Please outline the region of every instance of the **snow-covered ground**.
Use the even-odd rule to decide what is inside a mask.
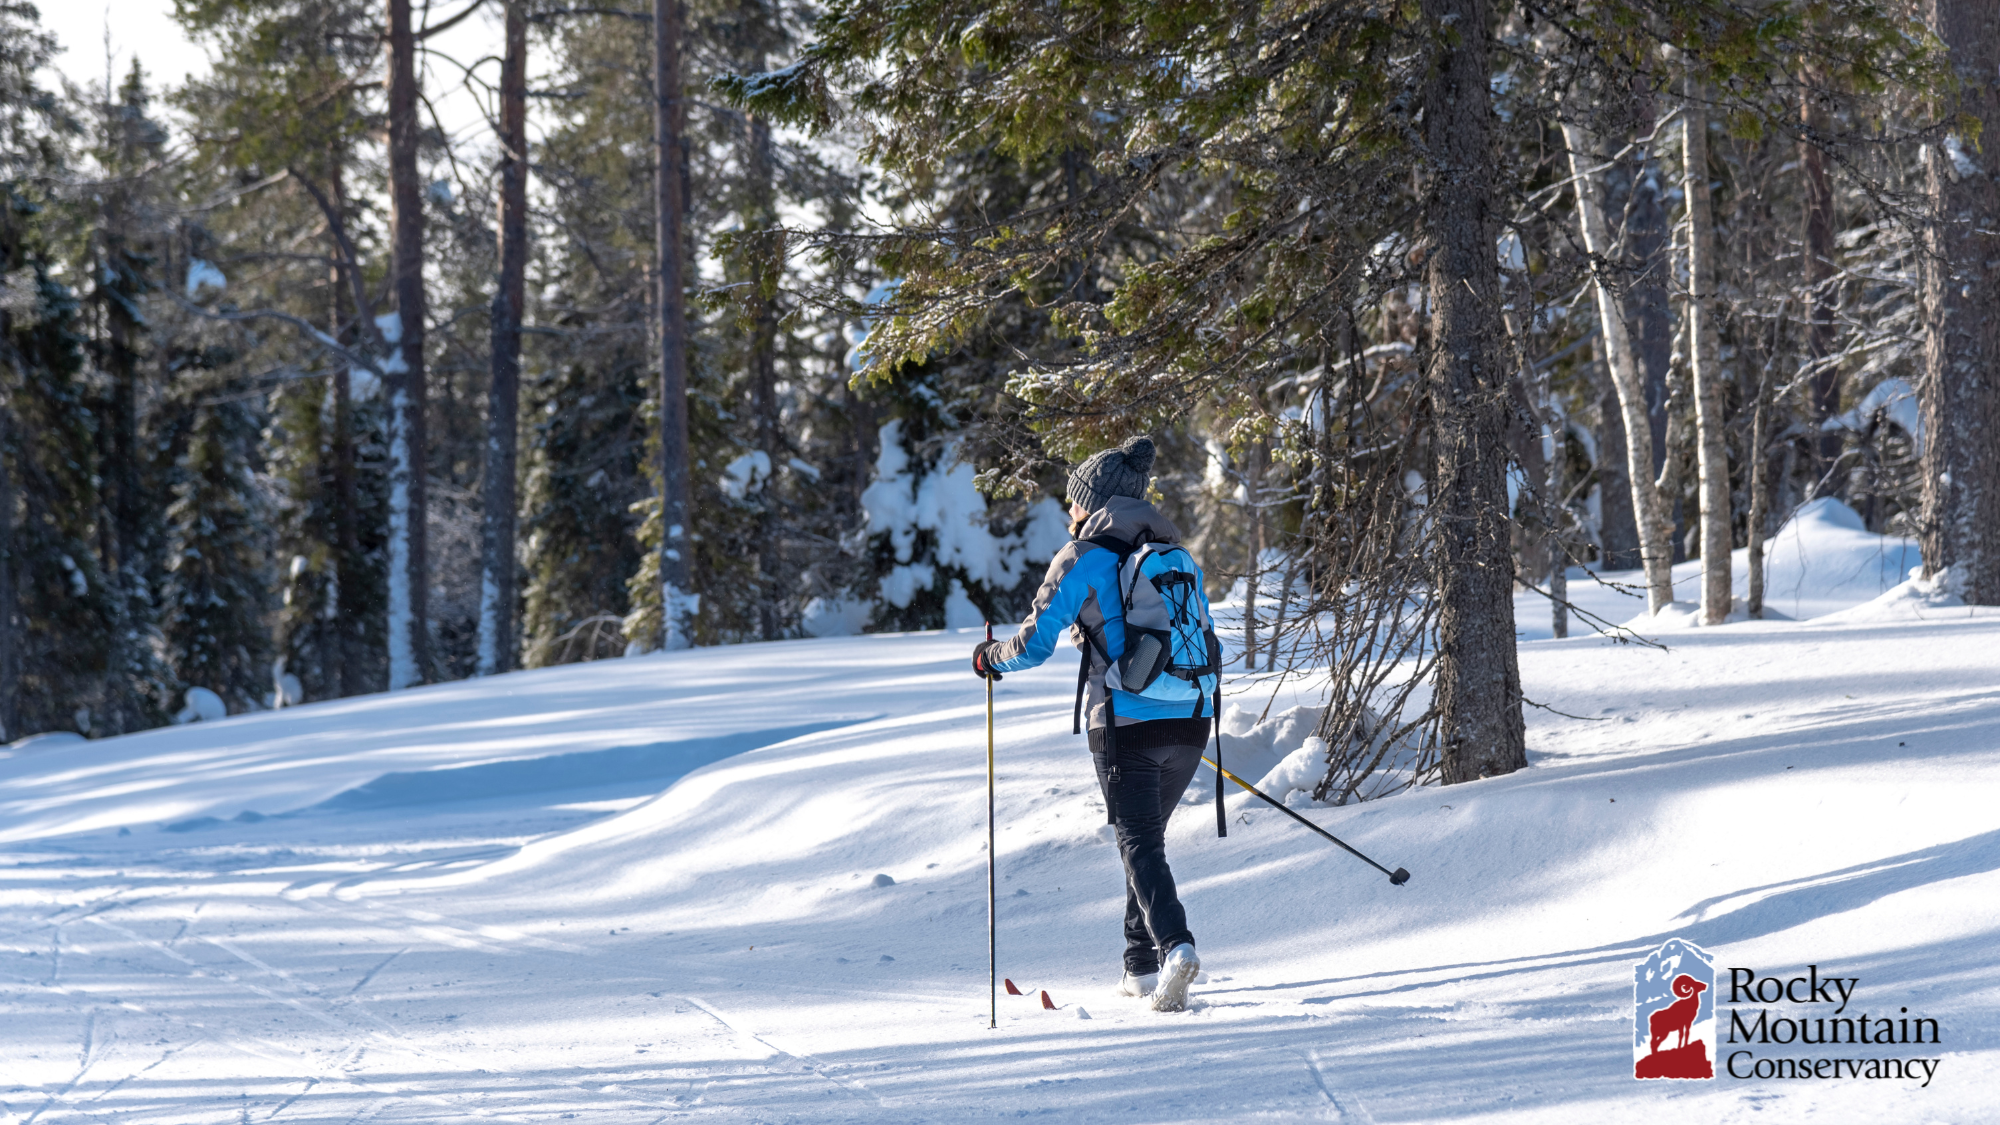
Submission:
[[[1790,607],[1774,560],[1773,607],[1801,619],[1663,632],[1668,652],[1587,636],[1522,643],[1532,768],[1512,776],[1305,814],[1413,879],[1401,888],[1267,808],[1233,797],[1230,837],[1218,841],[1207,806],[1183,808],[1168,844],[1209,974],[1190,1013],[1160,1016],[1116,995],[1122,880],[1081,742],[1068,733],[1075,666],[1066,658],[999,684],[1000,973],[1061,1005],[1003,996],[998,1031],[986,1022],[984,693],[965,667],[972,631],[747,645],[558,668],[82,743],[48,740],[0,753],[0,1122],[491,1121],[1445,1121],[1972,1121],[2000,1119],[2000,696],[2000,616],[1898,591],[1903,549],[1834,520],[1801,532]],[[1708,948],[1721,969],[1858,978],[1856,1007],[1939,1019],[1939,1047],[1756,1048],[1765,1055],[1941,1057],[1934,1080],[1632,1081],[1632,965],[1671,935]],[[1523,596],[1523,630],[1546,629],[1545,602]],[[1864,546],[1897,566],[1853,573]],[[1237,701],[1261,710],[1267,689],[1242,681]]]

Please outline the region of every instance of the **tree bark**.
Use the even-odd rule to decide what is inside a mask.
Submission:
[[[1425,268],[1431,311],[1424,377],[1434,419],[1433,515],[1439,540],[1437,701],[1442,745],[1441,770],[1447,784],[1510,773],[1527,765],[1512,597],[1513,583],[1505,482],[1509,379],[1501,326],[1492,169],[1489,14],[1485,0],[1421,0],[1435,53],[1423,90],[1423,137],[1429,165],[1421,217],[1429,250]]]
[[[1250,447],[1246,465],[1245,484],[1248,516],[1250,520],[1244,615],[1244,668],[1254,672],[1259,648],[1257,606],[1263,555],[1267,545],[1267,530],[1262,502],[1265,477],[1268,464],[1268,448],[1265,439],[1260,439]]]
[[[1687,207],[1690,291],[1687,303],[1688,329],[1696,403],[1699,511],[1703,580],[1701,604],[1703,625],[1724,624],[1732,603],[1732,518],[1719,337],[1716,315],[1715,237],[1709,180],[1706,113],[1698,103],[1704,94],[1691,80],[1688,103],[1683,113],[1685,194]]]
[[[1833,469],[1842,452],[1843,438],[1839,431],[1827,431],[1822,424],[1840,412],[1839,367],[1829,359],[1834,353],[1834,200],[1824,151],[1810,138],[1800,143],[1800,161],[1804,202],[1803,248],[1805,253],[1803,279],[1807,294],[1806,361],[1812,376],[1812,424],[1818,433],[1816,479]],[[1824,130],[1824,116],[1808,87],[1802,99],[1802,122],[1809,134]],[[1844,495],[1843,483],[1835,480],[1828,493]]]
[[[1927,148],[1926,175],[1933,211],[1927,233],[1922,286],[1926,337],[1920,395],[1924,429],[1921,541],[1926,576],[1950,569],[1950,586],[1970,604],[2000,605],[2000,423],[2000,317],[1993,314],[2000,290],[2000,247],[1991,231],[1995,216],[2000,214],[2000,9],[1988,0],[1928,0],[1927,13],[1933,30],[1948,49],[1962,85],[1958,109],[1976,118],[1983,128],[1981,143],[1955,134]]]
[[[337,698],[364,693],[366,678],[362,673],[366,661],[360,627],[351,607],[363,580],[358,544],[357,495],[351,370],[345,362],[335,362],[331,377],[334,402],[333,428],[329,438],[332,455],[334,558],[333,608],[338,651],[329,671]],[[329,198],[329,240],[333,243],[329,283],[331,290],[329,336],[336,341],[367,338],[367,333],[348,333],[346,303],[354,282],[348,271],[359,266],[347,260],[342,217],[345,210],[343,162],[345,154],[336,148],[328,151]]]
[[[7,453],[13,421],[5,399],[0,399],[0,741],[19,737],[19,686],[20,666],[13,539],[13,514],[15,501],[7,461]],[[0,340],[11,328],[9,314],[0,311]]]
[[[515,663],[516,537],[516,478],[519,382],[526,256],[526,187],[529,168],[525,119],[527,49],[525,0],[507,0],[505,16],[505,44],[500,93],[499,271],[491,313],[490,364],[486,445],[482,495],[482,582],[477,644],[477,674],[486,675],[509,671]]]
[[[760,287],[752,329],[749,360],[758,447],[770,459],[771,472],[764,483],[761,504],[759,545],[755,560],[758,579],[758,607],[760,631],[764,641],[778,639],[776,543],[778,538],[774,513],[776,498],[772,488],[782,459],[783,442],[776,388],[776,357],[778,310],[775,296],[762,293],[765,268],[776,268],[759,254],[757,283]],[[754,113],[746,119],[747,169],[750,191],[748,225],[754,230],[772,230],[778,223],[769,122]]]
[[[1639,569],[1641,562],[1629,470],[1625,430],[1617,389],[1610,376],[1601,339],[1595,346],[1591,372],[1592,383],[1597,395],[1597,425],[1600,568],[1613,571]]]
[[[1591,169],[1597,150],[1595,138],[1579,125],[1562,126],[1570,158],[1579,219],[1586,251],[1590,254],[1606,364],[1616,393],[1625,434],[1626,468],[1639,543],[1640,562],[1645,573],[1649,613],[1657,613],[1672,601],[1672,522],[1652,470],[1655,459],[1645,386],[1631,342],[1622,301],[1605,282],[1603,274],[1612,249],[1598,181]]]
[[[388,144],[391,213],[392,271],[400,329],[390,385],[390,459],[389,690],[419,685],[429,677],[431,665],[427,609],[426,394],[423,350],[426,312],[423,278],[424,244],[423,192],[418,164],[418,96],[410,0],[387,0]]]
[[[682,138],[683,84],[680,55],[683,14],[679,0],[653,0],[655,127],[656,310],[660,371],[659,394],[659,478],[663,535],[660,550],[662,646],[673,650],[690,644],[688,540],[687,525],[690,519],[688,437],[686,398],[687,377],[684,251],[685,154]]]
[[[1549,372],[1529,370],[1527,391],[1540,429],[1535,443],[1541,455],[1542,486],[1545,495],[1544,509],[1549,522],[1545,534],[1545,565],[1551,602],[1551,626],[1553,639],[1565,639],[1568,635],[1567,572],[1570,560],[1566,532],[1568,512],[1565,502],[1567,457],[1565,421],[1553,397]]]
[[[1668,283],[1671,266],[1670,226],[1665,188],[1656,142],[1644,144],[1620,170],[1626,179],[1619,192],[1606,195],[1605,212],[1623,217],[1622,243],[1614,243],[1605,251],[1622,250],[1621,261],[1630,265],[1624,303],[1633,353],[1643,382],[1653,457],[1649,475],[1658,480],[1664,472],[1667,457],[1668,381],[1672,363],[1674,324]],[[1640,90],[1634,97],[1633,117],[1638,129],[1656,129],[1657,111],[1650,91]]]
[[[1748,449],[1750,476],[1748,484],[1749,508],[1746,520],[1747,544],[1746,556],[1747,580],[1746,617],[1760,620],[1763,616],[1765,572],[1764,559],[1765,524],[1768,519],[1767,487],[1768,459],[1765,448],[1768,441],[1769,373],[1768,368],[1758,377]]]

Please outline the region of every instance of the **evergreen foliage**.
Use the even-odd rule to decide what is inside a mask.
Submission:
[[[236,711],[256,709],[271,683],[270,636],[263,621],[272,578],[269,572],[269,511],[258,482],[261,418],[240,381],[187,377],[177,390],[190,414],[185,450],[177,460],[172,502],[166,512],[168,531],[167,573],[163,595],[163,626],[177,679],[186,686],[211,689]]]

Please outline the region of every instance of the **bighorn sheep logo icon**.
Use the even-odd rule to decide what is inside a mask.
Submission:
[[[1649,1053],[1657,1054],[1663,1041],[1670,1036],[1679,1035],[1676,1048],[1685,1047],[1699,1007],[1699,994],[1709,987],[1684,973],[1675,978],[1672,985],[1672,993],[1681,999],[1666,1007],[1652,1012],[1649,1017],[1649,1027],[1651,1038]]]
[[[1716,1026],[1714,1006],[1715,971],[1712,958],[1701,948],[1676,937],[1667,941],[1635,966],[1634,1016],[1634,1077],[1641,1079],[1709,1079],[1714,1077]]]

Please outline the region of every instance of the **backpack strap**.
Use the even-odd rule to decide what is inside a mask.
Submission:
[[[1081,717],[1086,690],[1090,659],[1089,645],[1085,645],[1080,651],[1080,659],[1073,722],[1073,734],[1082,734]]]
[[[1121,779],[1117,751],[1117,721],[1112,693],[1107,684],[1104,694],[1107,723],[1104,739],[1107,766],[1105,784],[1107,823],[1116,824],[1116,796]],[[1087,626],[1080,620],[1075,625],[1087,641],[1081,654],[1074,720],[1074,733],[1082,733],[1081,719],[1090,663],[1090,652],[1093,647],[1104,657],[1108,672],[1111,662],[1107,645]],[[1079,541],[1114,553],[1115,559],[1112,587],[1117,590],[1123,565],[1135,548],[1135,544],[1110,534],[1103,534]]]
[[[1073,719],[1073,734],[1083,734],[1081,720],[1090,664],[1090,649],[1094,646],[1103,652],[1108,666],[1110,660],[1106,647],[1093,637],[1088,627],[1079,620],[1075,626],[1087,641],[1080,651],[1080,663]],[[1126,540],[1107,534],[1079,541],[1113,552],[1118,561],[1114,568],[1114,587],[1126,557],[1132,553],[1134,545]]]

